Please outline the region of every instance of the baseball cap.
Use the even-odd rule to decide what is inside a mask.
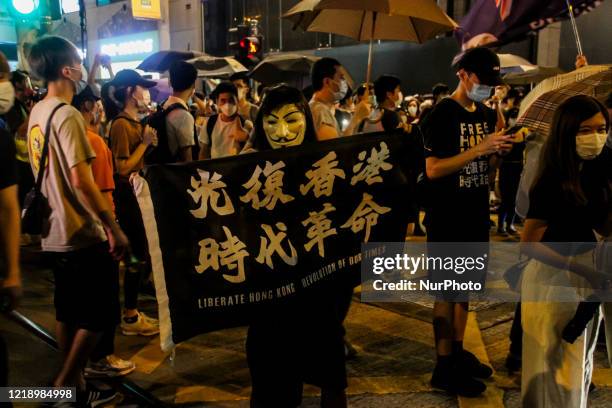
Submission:
[[[483,85],[494,86],[503,84],[500,72],[500,60],[496,53],[485,47],[476,47],[467,50],[456,57],[453,63],[453,67],[457,72],[461,69],[475,74]]]
[[[88,86],[84,88],[82,92],[74,96],[72,101],[72,105],[78,108],[85,102],[88,101],[97,101],[101,99],[101,98],[96,95],[92,89],[89,85]]]
[[[146,88],[150,88],[155,86],[158,84],[154,81],[148,80],[144,78],[134,70],[128,69],[123,70],[119,71],[111,82],[114,87],[118,88],[140,86]]]

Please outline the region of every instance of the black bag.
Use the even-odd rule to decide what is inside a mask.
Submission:
[[[504,274],[503,277],[510,289],[516,292],[520,292],[521,288],[520,287],[522,275],[524,270],[530,261],[529,257],[525,259],[520,259],[518,262],[507,269]]]
[[[22,233],[33,235],[42,235],[43,220],[49,216],[50,212],[50,208],[47,199],[42,193],[41,189],[47,160],[51,136],[51,125],[53,117],[58,109],[67,104],[61,102],[52,111],[47,123],[44,135],[44,142],[43,151],[40,160],[38,173],[35,186],[32,189],[26,196],[24,202],[24,207],[22,212],[21,227]]]
[[[146,123],[157,131],[158,143],[155,147],[152,146],[145,156],[145,164],[148,165],[173,163],[177,162],[177,157],[171,153],[168,141],[168,136],[166,126],[166,119],[168,114],[174,110],[181,109],[188,111],[182,103],[176,103],[171,105],[164,109],[162,103],[154,113],[149,118]]]

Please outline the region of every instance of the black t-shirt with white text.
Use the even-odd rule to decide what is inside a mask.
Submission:
[[[489,156],[483,156],[465,165],[460,171],[438,179],[430,180],[428,190],[430,206],[429,211],[430,225],[428,229],[428,236],[430,241],[462,242],[467,241],[488,241],[489,219]],[[497,118],[495,111],[479,103],[475,103],[476,109],[471,113],[452,98],[446,98],[436,105],[422,126],[425,149],[425,157],[448,158],[455,156],[481,143],[485,136],[494,132]]]

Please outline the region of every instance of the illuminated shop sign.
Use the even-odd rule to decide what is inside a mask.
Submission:
[[[110,56],[113,62],[132,61],[137,61],[142,60],[151,54],[159,50],[159,40],[157,30],[129,35],[119,36],[100,40],[100,52]]]

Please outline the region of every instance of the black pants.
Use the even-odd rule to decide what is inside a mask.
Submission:
[[[516,306],[514,318],[511,328],[510,333],[510,353],[520,358],[522,354],[522,339],[523,333],[521,321],[521,304],[519,301]]]
[[[17,160],[17,164],[16,168],[17,172],[18,190],[18,197],[20,208],[23,208],[25,197],[29,191],[33,188],[34,184],[34,177],[32,173],[32,169],[30,163],[24,162]]]
[[[114,354],[114,341],[116,329],[116,324],[107,329],[103,331],[103,332],[99,340],[91,354],[90,360],[97,361],[110,355]],[[113,271],[113,275],[118,277],[119,262],[114,262],[115,268]],[[119,285],[117,282],[117,293],[113,294],[114,297],[119,298]]]
[[[523,167],[521,163],[504,163],[500,168],[499,181],[499,185],[501,196],[501,204],[499,210],[499,217],[498,226],[501,227],[506,223],[506,225],[510,225],[513,223],[516,203],[516,197]]]
[[[115,178],[116,188],[114,191],[114,198],[116,206],[116,212],[119,224],[129,240],[132,253],[137,259],[146,265],[150,265],[146,235],[141,213],[135,196],[128,181],[120,178]],[[141,268],[131,267],[125,269],[124,286],[124,308],[129,309],[136,309],[138,301],[138,294],[143,273],[149,267]]]
[[[7,348],[6,343],[1,333],[0,334],[0,387],[4,387],[8,386],[8,352]],[[12,407],[12,403],[4,403],[0,402],[0,407],[5,408]]]

